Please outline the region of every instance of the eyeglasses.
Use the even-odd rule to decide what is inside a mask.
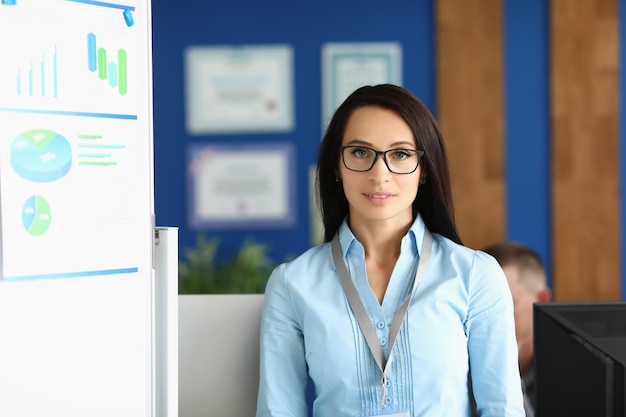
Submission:
[[[417,169],[420,158],[424,155],[424,151],[411,149],[392,149],[384,151],[378,151],[369,147],[359,146],[339,146],[344,165],[347,169],[358,172],[365,172],[371,170],[375,164],[379,155],[382,155],[384,161],[390,172],[398,174],[408,174],[412,173]]]

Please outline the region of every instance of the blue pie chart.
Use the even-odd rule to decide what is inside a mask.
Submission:
[[[14,171],[23,178],[35,182],[50,182],[58,180],[68,173],[72,164],[72,156],[71,147],[67,139],[61,135],[53,131],[44,129],[34,129],[23,132],[15,138],[11,144],[10,154],[11,164]]]

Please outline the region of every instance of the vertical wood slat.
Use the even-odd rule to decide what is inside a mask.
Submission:
[[[571,301],[616,300],[620,298],[620,227],[618,103],[619,60],[618,0],[551,0],[550,7],[552,158],[553,284],[556,301]]]
[[[504,134],[503,108],[502,0],[435,0],[436,40],[437,115],[448,151],[457,224],[463,243],[474,248],[480,248],[505,238],[505,209]]]

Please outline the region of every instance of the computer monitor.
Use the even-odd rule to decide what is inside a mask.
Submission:
[[[625,417],[626,403],[626,302],[553,302],[534,304],[534,356],[536,411],[536,417],[577,416]]]

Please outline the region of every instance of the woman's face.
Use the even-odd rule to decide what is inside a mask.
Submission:
[[[378,155],[373,167],[369,171],[359,172],[348,169],[341,157],[338,163],[338,169],[348,203],[351,225],[355,222],[371,222],[394,221],[403,227],[412,221],[412,204],[417,194],[421,172],[421,163],[414,172],[407,174],[399,174],[390,172],[381,155]],[[416,140],[411,129],[405,121],[393,111],[374,106],[360,107],[353,112],[348,121],[341,144],[343,146],[359,146],[371,148],[378,151],[386,151],[392,149],[416,150]],[[395,153],[389,152],[386,157],[394,170],[400,170],[412,162],[402,162],[418,156],[413,153]],[[352,148],[344,150],[344,156],[352,159],[352,163],[358,163],[360,159],[366,159],[367,149]],[[368,164],[362,161],[366,169]]]

